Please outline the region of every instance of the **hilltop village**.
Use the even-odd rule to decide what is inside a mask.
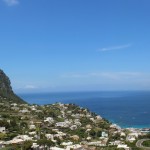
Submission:
[[[150,138],[149,129],[133,129],[135,128],[123,129],[118,126],[118,125],[110,123],[109,121],[94,113],[90,111],[86,108],[83,108],[74,104],[66,104],[58,103],[46,105],[40,105],[34,104],[32,105],[27,103],[16,95],[14,93],[10,84],[10,80],[1,69],[0,71],[0,149],[3,150],[68,150],[118,150],[116,149],[125,150],[141,150],[150,149],[147,147],[143,147],[145,146],[149,146],[150,142],[146,140]],[[144,146],[142,145],[143,142],[147,142]]]
[[[63,104],[59,103],[48,105],[41,106],[37,105],[21,104],[14,103],[10,101],[5,102],[5,98],[0,97],[0,109],[1,107],[0,116],[0,148],[23,149],[36,149],[42,150],[47,149],[54,150],[58,150],[84,149],[122,149],[129,150],[133,147],[136,147],[135,143],[139,138],[148,135],[144,131],[137,129],[122,129],[118,126],[116,124],[112,124],[98,115],[89,111],[88,109],[82,108],[73,104]]]

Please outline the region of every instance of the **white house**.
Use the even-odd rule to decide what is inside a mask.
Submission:
[[[15,107],[11,107],[11,109],[16,111],[19,110],[19,107],[13,106]]]
[[[32,146],[33,149],[36,149],[40,146],[36,143],[33,143]]]
[[[125,144],[120,144],[116,147],[119,148],[117,149],[122,148],[126,150],[130,150],[130,148]]]
[[[24,108],[24,109],[19,111],[19,112],[24,113],[28,113],[30,111],[28,109]]]
[[[51,134],[45,134],[45,136],[48,140],[49,139],[53,140],[54,136]]]
[[[66,147],[66,150],[70,150],[73,149],[74,150],[81,147],[81,145],[77,144],[73,145],[70,145]]]
[[[31,110],[34,111],[36,111],[37,110],[35,106],[31,106]]]
[[[12,144],[18,144],[21,143],[19,144],[23,143],[24,140],[20,139],[14,139],[10,141],[8,141]]]
[[[4,142],[5,141],[0,141],[0,149],[5,147]]]
[[[54,119],[52,117],[48,117],[43,121],[45,122],[49,122],[50,124],[54,123]]]
[[[74,124],[80,127],[82,125],[81,122],[77,121],[74,121]]]
[[[121,131],[120,136],[125,137],[126,135],[123,131],[122,133]]]
[[[116,124],[111,124],[110,127],[111,128],[119,130],[121,130],[121,127]]]
[[[92,138],[88,136],[86,139],[89,140],[93,139]]]
[[[20,135],[16,136],[13,140],[15,140],[20,139],[24,141],[29,141],[33,139],[27,135]]]
[[[123,144],[123,142],[119,140],[114,141],[109,142],[108,146],[109,145],[116,145]]]
[[[98,120],[102,120],[102,117],[99,115],[97,115],[96,118]]]
[[[51,147],[50,150],[65,150],[65,149],[57,147]]]
[[[73,125],[69,128],[72,130],[76,130],[77,129],[77,125]]]
[[[5,127],[0,127],[0,133],[5,133],[6,129]]]
[[[101,134],[102,137],[108,137],[108,133],[107,133],[103,131]]]
[[[126,139],[127,141],[132,142],[136,140],[137,137],[138,139],[138,133],[131,133],[127,135]]]
[[[36,131],[32,131],[34,132],[29,132],[29,135],[36,135]]]
[[[18,105],[15,103],[13,103],[10,105],[16,107]]]
[[[94,142],[89,142],[88,145],[91,146],[106,146],[106,142],[102,141],[96,141]]]
[[[54,125],[57,127],[61,127],[66,128],[70,126],[71,122],[67,121],[63,122],[58,122]]]
[[[74,143],[72,142],[64,142],[62,143],[61,144],[61,145],[66,146],[72,145]]]
[[[32,125],[29,125],[29,129],[36,129],[36,127],[33,123]]]

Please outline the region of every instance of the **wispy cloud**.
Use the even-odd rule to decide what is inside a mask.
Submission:
[[[72,73],[68,73],[70,74],[65,74],[60,77],[65,78],[82,78],[89,77],[89,74],[84,74]]]
[[[12,6],[17,5],[19,4],[19,0],[3,0],[8,6]]]
[[[150,74],[149,73],[133,72],[92,72],[94,73],[80,74],[81,73],[77,74],[79,73],[73,74],[75,73],[67,74],[66,74],[61,77],[66,78],[95,78],[104,79],[117,80],[121,80],[134,79],[138,79],[150,77]]]
[[[94,87],[97,91],[99,89],[106,90],[116,90],[114,89],[121,90],[121,89],[128,90],[150,90],[150,73],[148,72],[93,72],[89,73],[75,73],[77,74],[72,73],[61,76],[68,81],[68,79],[71,83],[76,85],[76,83],[84,85],[90,88],[93,87],[94,90]]]
[[[128,48],[132,46],[131,44],[127,44],[125,45],[121,45],[108,47],[102,48],[98,50],[100,51],[105,51],[118,50]]]
[[[27,85],[23,88],[28,89],[37,89],[37,86],[31,85]]]

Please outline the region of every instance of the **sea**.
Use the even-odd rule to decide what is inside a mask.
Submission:
[[[37,93],[19,94],[19,96],[29,103],[32,104],[37,104],[41,105],[48,104],[52,104],[57,102],[66,103],[64,104],[71,103],[72,103],[88,109],[93,112],[94,112],[99,115],[113,123],[117,124],[123,128],[150,128],[150,91],[97,91],[93,92],[59,92],[41,93]]]

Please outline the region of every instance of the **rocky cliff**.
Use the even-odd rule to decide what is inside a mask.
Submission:
[[[3,70],[0,69],[0,100],[6,100],[18,103],[25,103],[25,101],[24,101],[14,93],[12,89],[10,80],[9,79],[5,73],[4,74]]]

